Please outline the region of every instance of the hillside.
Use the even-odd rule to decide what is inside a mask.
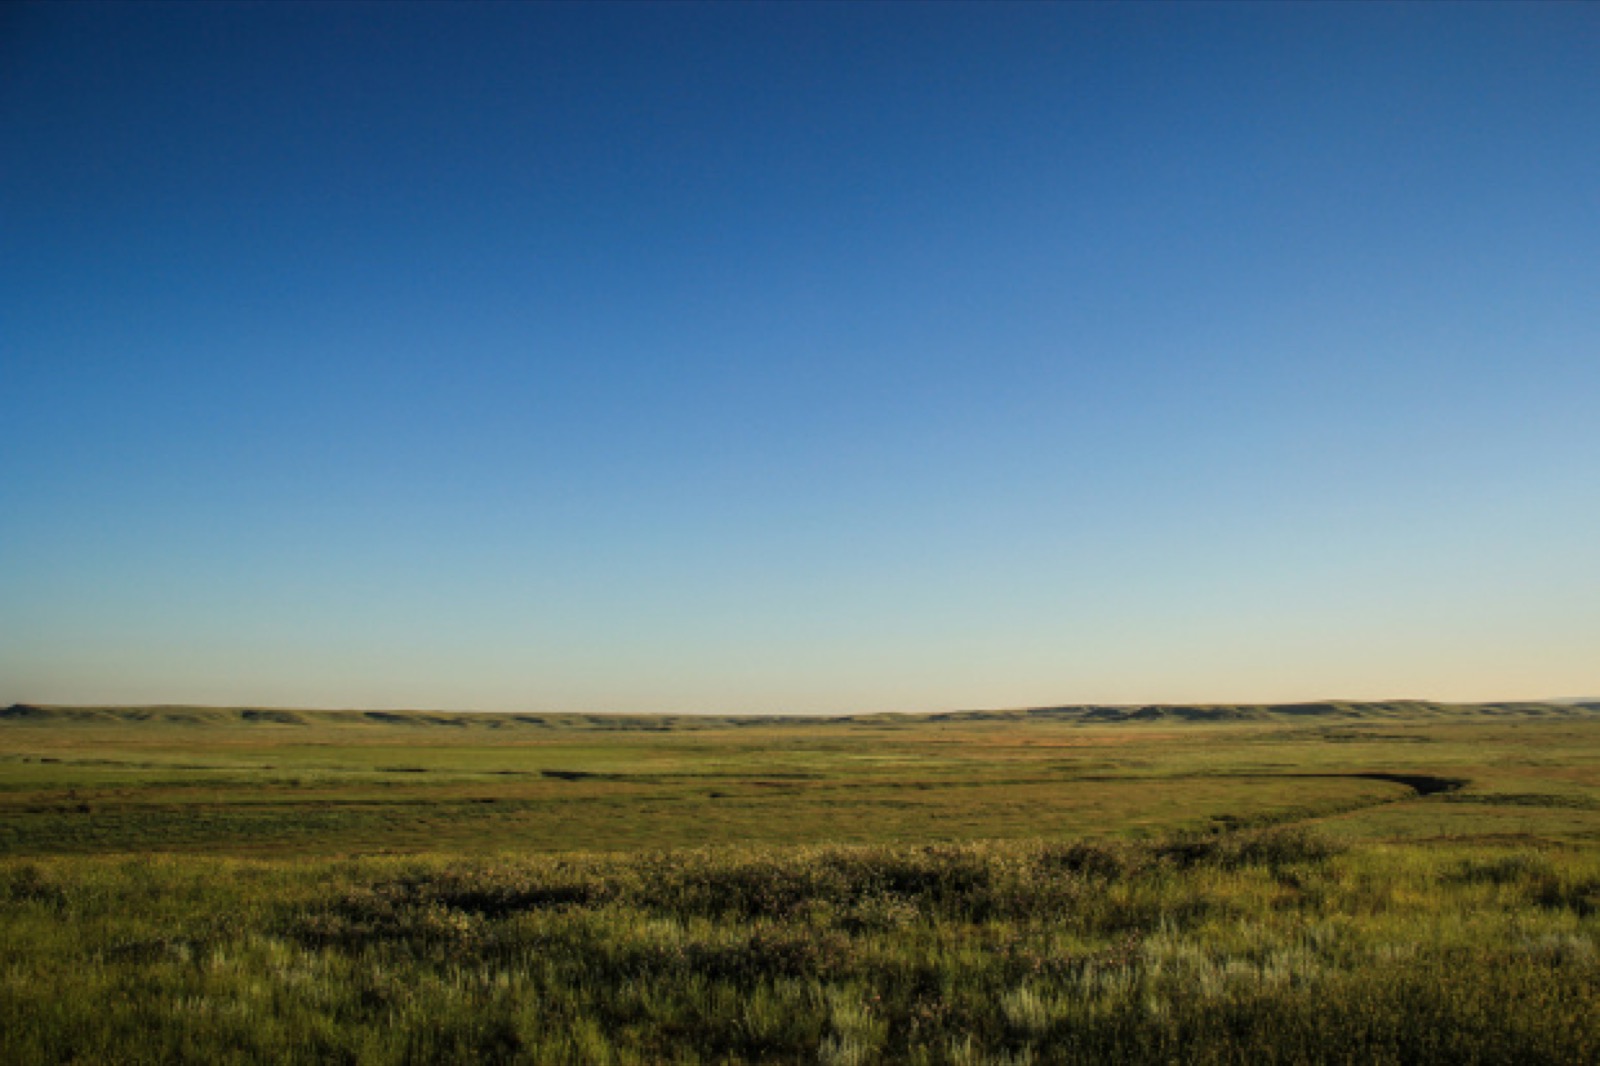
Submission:
[[[1289,722],[1313,720],[1407,720],[1491,718],[1570,718],[1600,715],[1600,700],[1452,703],[1410,700],[1382,701],[1327,701],[1275,704],[1068,705],[1013,709],[985,709],[920,713],[883,713],[835,716],[783,715],[655,715],[590,713],[519,713],[421,710],[381,711],[166,705],[130,706],[66,706],[17,703],[0,710],[0,722],[39,724],[112,724],[146,722],[180,726],[254,725],[262,727],[392,725],[416,729],[505,730],[687,731],[787,724],[812,728],[829,724],[904,728],[924,722],[961,722],[1051,720],[1082,723]]]

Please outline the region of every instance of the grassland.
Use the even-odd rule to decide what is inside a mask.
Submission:
[[[825,720],[414,714],[177,708],[8,708],[0,718],[0,1057],[8,1062],[439,1062],[929,1062],[1188,1061],[1597,1062],[1600,1052],[1600,706],[1317,704],[1285,707],[1093,708]]]

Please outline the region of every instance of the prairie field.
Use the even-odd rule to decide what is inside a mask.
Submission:
[[[13,706],[0,719],[0,1062],[919,1062],[1591,1062],[1600,1060],[1600,705],[1324,704],[1265,707],[1076,708],[819,719]]]

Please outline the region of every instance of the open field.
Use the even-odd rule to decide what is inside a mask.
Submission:
[[[1502,836],[1577,843],[1600,841],[1600,715],[1592,708],[1472,708],[1332,704],[1316,713],[1177,709],[1115,718],[1066,711],[830,720],[648,718],[170,709],[9,709],[0,716],[0,854],[107,853],[150,850],[295,856],[381,851],[517,852],[596,851],[731,844],[886,843],[1148,834],[1312,819],[1338,834],[1367,839]]]
[[[1600,706],[1326,705],[1279,708],[1080,709],[819,720],[14,707],[0,713],[0,1053],[3,1061],[774,1061],[875,1062],[1230,1061],[1585,1062],[1600,1059]]]

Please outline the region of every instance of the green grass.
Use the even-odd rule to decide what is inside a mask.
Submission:
[[[1593,841],[1600,835],[1600,715],[1583,708],[1370,706],[1327,704],[1318,711],[1201,708],[1216,721],[1165,708],[1103,721],[1101,709],[840,720],[598,718],[594,716],[367,715],[360,712],[275,712],[208,709],[26,709],[0,713],[0,854],[103,853],[152,850],[295,856],[381,850],[462,852],[612,850],[719,843],[873,843],[1147,834],[1317,818],[1338,819],[1329,830],[1365,839],[1470,834],[1478,823],[1570,841]],[[1420,797],[1402,781],[1411,775],[1466,782],[1456,795]]]
[[[0,716],[0,1062],[1211,1062],[1580,1063],[1600,1060],[1600,717],[1593,708],[1325,704],[1289,708],[1089,709],[828,721],[366,716],[358,712],[253,714],[224,709],[21,709]]]
[[[725,849],[612,856],[478,859],[430,856],[312,861],[62,858],[1,864],[0,1058],[6,1061],[721,1062],[1236,1061],[1591,1062],[1600,1051],[1600,862],[1571,850],[1361,847],[1342,852],[1304,830],[1272,830],[1161,842]]]

